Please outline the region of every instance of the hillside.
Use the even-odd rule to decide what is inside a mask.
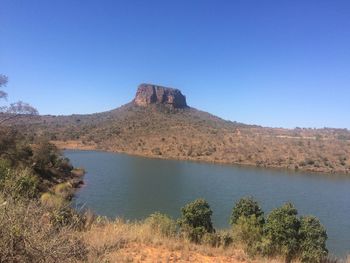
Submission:
[[[234,164],[251,165],[262,167],[275,167],[296,170],[332,173],[350,173],[350,132],[345,129],[309,129],[299,128],[293,129],[269,128],[226,121],[210,114],[187,106],[185,96],[178,90],[146,84],[141,84],[138,89],[135,99],[131,102],[114,110],[96,114],[61,116],[41,116],[35,119],[20,119],[16,124],[24,130],[28,136],[47,136],[60,147],[88,149],[95,149],[133,154],[151,157],[167,158]]]

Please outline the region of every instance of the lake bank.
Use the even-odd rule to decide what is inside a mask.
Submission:
[[[331,172],[325,170],[312,168],[308,167],[304,168],[296,168],[274,165],[258,165],[253,163],[245,162],[233,162],[225,160],[218,160],[207,158],[199,158],[183,156],[160,155],[149,153],[144,153],[136,151],[118,150],[105,149],[101,148],[96,144],[90,143],[87,144],[77,140],[69,140],[67,141],[50,141],[57,147],[62,150],[71,150],[94,151],[98,151],[114,153],[118,153],[127,154],[133,156],[149,158],[154,159],[171,160],[190,161],[204,163],[212,164],[231,165],[247,167],[252,167],[270,169],[280,170],[290,172],[296,172],[322,174],[334,174],[349,175],[349,172],[341,172],[337,173]]]
[[[347,219],[350,215],[350,209],[349,205],[350,195],[349,191],[350,181],[346,176],[297,173],[275,170],[258,169],[250,167],[239,167],[227,165],[218,165],[202,163],[152,159],[113,153],[89,151],[65,151],[65,155],[72,160],[73,165],[85,167],[87,172],[84,179],[85,186],[76,193],[75,204],[80,205],[84,204],[94,210],[97,214],[104,215],[114,218],[120,216],[130,219],[142,219],[157,210],[177,218],[179,209],[186,203],[196,198],[202,197],[208,200],[214,211],[213,220],[216,227],[225,229],[228,225],[228,218],[234,202],[243,196],[252,195],[258,199],[265,211],[269,211],[285,202],[291,201],[295,204],[301,214],[312,214],[320,218],[321,222],[325,225],[329,233],[329,246],[332,252],[336,254],[345,255],[349,249],[350,226]]]

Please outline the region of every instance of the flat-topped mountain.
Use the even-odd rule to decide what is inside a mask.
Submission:
[[[134,102],[137,106],[147,106],[151,104],[160,104],[174,108],[183,108],[187,107],[186,101],[186,97],[182,94],[180,90],[151,84],[142,84],[138,87]]]
[[[299,170],[335,173],[350,173],[350,132],[345,129],[294,129],[268,128],[228,121],[202,111],[187,106],[185,98],[179,90],[148,84],[142,84],[137,89],[136,96],[131,102],[111,111],[93,114],[62,116],[41,116],[36,119],[22,119],[17,121],[17,125],[25,131],[29,137],[36,138],[43,136],[47,137],[61,147],[105,150],[160,158],[192,160],[222,163],[251,165],[263,167],[275,167]]]

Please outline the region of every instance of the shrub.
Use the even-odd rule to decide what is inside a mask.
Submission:
[[[0,262],[85,262],[87,251],[83,243],[75,233],[71,230],[71,226],[62,227],[58,229],[51,224],[47,217],[47,211],[41,205],[34,201],[24,201],[20,200],[14,202],[9,200],[6,204],[0,207]],[[0,194],[0,199],[4,198]]]
[[[64,205],[66,202],[66,200],[60,196],[52,193],[51,192],[47,192],[47,193],[42,194],[40,199],[42,204],[47,207],[50,208],[58,208],[64,206]]]
[[[66,182],[64,183],[59,184],[54,187],[54,193],[59,196],[60,196],[64,199],[70,200],[73,195],[73,191],[74,193],[72,186],[69,182]]]
[[[10,197],[15,199],[24,198],[32,198],[36,197],[38,193],[39,181],[37,176],[33,175],[29,169],[17,170],[10,169],[3,166],[0,170],[0,190],[4,195],[6,197]]]
[[[215,232],[212,223],[211,219],[212,211],[208,203],[203,199],[198,199],[193,202],[188,204],[181,209],[182,215],[179,220],[179,224],[182,230],[188,237],[191,241],[199,243],[201,239],[205,233],[211,233]]]
[[[34,168],[36,172],[42,175],[44,175],[47,169],[55,166],[60,163],[59,160],[60,159],[59,152],[56,146],[45,140],[40,142],[34,147],[33,148],[33,157],[32,157],[34,164]]]
[[[156,232],[161,234],[163,236],[168,237],[172,237],[176,236],[177,232],[177,229],[176,222],[167,215],[158,212],[151,214],[147,219],[146,217],[145,223],[149,225],[152,230]]]
[[[230,224],[232,225],[236,224],[239,218],[243,216],[244,217],[249,217],[253,215],[254,215],[257,221],[260,225],[264,225],[264,214],[257,201],[255,200],[251,197],[244,197],[246,198],[241,198],[235,205],[232,211],[232,214],[230,220]]]
[[[24,170],[20,172],[19,171],[19,175],[15,184],[15,189],[14,193],[17,197],[21,196],[22,197],[29,198],[33,198],[37,196],[38,192],[38,188],[39,182],[38,178],[30,173],[29,170]]]
[[[242,245],[245,252],[250,256],[254,256],[262,251],[262,245],[263,231],[263,227],[260,222],[261,220],[254,215],[249,216],[240,216],[234,225],[233,232],[233,237],[236,242]]]
[[[215,247],[223,247],[225,248],[231,244],[232,244],[233,240],[232,237],[229,232],[223,231],[218,231],[220,232],[206,233],[204,234],[201,241],[202,241],[202,243]]]
[[[271,211],[266,220],[265,229],[265,238],[264,242],[265,252],[270,255],[281,255],[286,257],[286,261],[288,262],[297,255],[299,247],[299,236],[300,221],[297,215],[297,211],[295,207],[290,203],[286,203],[281,207],[275,209]]]
[[[52,225],[58,229],[69,226],[71,229],[76,230],[82,230],[85,228],[86,218],[85,214],[81,214],[76,211],[69,206],[69,204],[63,206],[49,210],[49,218]]]
[[[320,262],[328,255],[328,251],[326,247],[327,234],[325,229],[317,218],[312,216],[305,217],[301,217],[301,224],[299,232],[300,238],[300,258],[302,262],[316,263]]]
[[[221,244],[223,247],[227,247],[232,244],[233,240],[232,235],[227,231],[222,231],[218,234],[220,234],[221,240]]]
[[[61,171],[65,172],[66,173],[70,172],[70,171],[74,170],[73,167],[68,158],[61,158],[59,159],[58,160],[57,165]]]
[[[201,242],[204,244],[206,244],[213,247],[219,247],[221,244],[221,238],[219,234],[217,233],[211,233],[205,232],[207,233],[204,233],[201,239]]]

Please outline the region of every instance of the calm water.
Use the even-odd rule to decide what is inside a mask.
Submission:
[[[75,167],[84,167],[87,172],[84,180],[86,185],[78,191],[75,200],[78,206],[85,205],[100,215],[105,215],[111,217],[121,216],[130,219],[141,219],[155,211],[166,213],[174,217],[178,217],[180,213],[180,208],[194,199],[202,197],[208,201],[214,213],[213,217],[214,225],[218,228],[228,227],[228,220],[235,201],[244,196],[252,195],[259,201],[266,212],[288,201],[294,202],[300,214],[306,215],[311,214],[317,216],[326,227],[329,235],[328,246],[331,253],[341,256],[350,252],[350,177],[320,175],[241,167],[226,165],[218,165],[179,161],[150,159],[119,154],[91,151],[64,151]]]

